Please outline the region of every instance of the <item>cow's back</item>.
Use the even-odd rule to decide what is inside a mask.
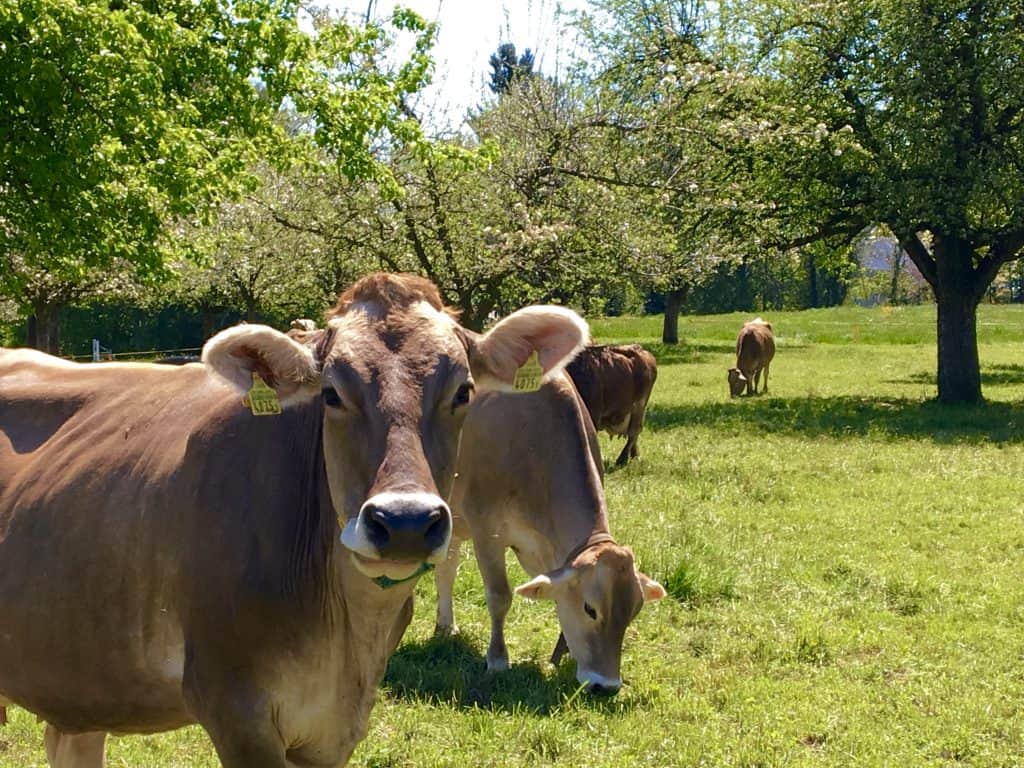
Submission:
[[[763,321],[756,320],[747,323],[743,326],[738,336],[736,349],[737,359],[737,367],[743,371],[759,369],[772,360],[775,352],[775,345],[771,325]]]
[[[161,730],[190,721],[180,695],[185,652],[181,616],[181,551],[189,546],[186,510],[191,509],[196,486],[184,472],[190,436],[227,406],[231,391],[209,380],[201,366],[172,367],[134,364],[70,365],[28,350],[0,351],[0,692],[69,730],[100,723],[113,730],[130,725],[132,730]]]

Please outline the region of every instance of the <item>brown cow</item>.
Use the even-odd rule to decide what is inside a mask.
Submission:
[[[224,768],[281,768],[343,765],[363,736],[384,666],[410,621],[416,576],[446,558],[451,527],[447,503],[462,422],[475,388],[510,386],[516,371],[535,350],[549,375],[583,344],[588,330],[581,318],[560,307],[532,307],[513,314],[482,337],[463,330],[444,309],[435,286],[420,278],[379,274],[361,281],[343,295],[327,327],[300,343],[263,325],[240,325],[216,335],[203,349],[203,365],[73,364],[30,350],[0,350],[0,705],[15,702],[46,720],[46,752],[54,768],[100,768],[106,732],[149,733],[198,722],[208,731]]]
[[[532,599],[553,599],[563,634],[552,660],[557,665],[565,642],[577,663],[576,678],[594,693],[614,693],[621,685],[620,667],[624,632],[645,602],[660,599],[666,593],[660,585],[636,569],[632,551],[616,543],[609,531],[601,473],[602,465],[594,428],[576,391],[566,376],[556,376],[534,393],[512,396],[494,392],[477,398],[467,414],[451,501],[456,521],[448,561],[437,569],[438,608],[437,627],[439,633],[455,632],[452,599],[459,540],[472,536],[476,558],[483,578],[491,621],[491,639],[487,654],[488,670],[503,670],[509,666],[504,636],[504,621],[512,600],[505,567],[505,548],[511,548],[532,580],[516,589],[516,593]]]
[[[646,407],[657,376],[657,365],[654,356],[638,344],[622,345],[588,345],[570,363],[566,369],[584,402],[596,429],[607,431],[610,436],[626,436],[626,444],[615,462],[619,467],[638,455],[637,438],[643,426]]]
[[[763,392],[768,393],[768,381],[769,367],[775,352],[775,346],[771,325],[759,317],[743,325],[738,336],[736,346],[736,365],[728,370],[728,379],[731,397],[741,396],[745,387],[746,395],[757,394],[760,375],[763,369],[764,375],[764,385]]]

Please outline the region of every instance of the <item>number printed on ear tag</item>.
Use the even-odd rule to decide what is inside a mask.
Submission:
[[[538,356],[535,350],[523,365],[517,371],[514,379],[513,386],[516,391],[527,392],[537,391],[541,385],[544,372],[538,360]]]
[[[243,400],[243,404],[251,408],[252,413],[256,416],[278,415],[283,411],[276,391],[265,383],[258,373],[252,372],[252,378],[253,382],[252,386]]]

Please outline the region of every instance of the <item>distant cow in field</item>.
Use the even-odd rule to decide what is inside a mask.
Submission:
[[[728,370],[728,379],[731,397],[742,395],[744,391],[749,395],[757,393],[760,375],[763,369],[764,375],[764,383],[763,392],[767,393],[769,368],[775,352],[775,346],[771,325],[759,317],[743,325],[738,336],[736,346],[736,365]]]
[[[584,348],[566,368],[582,399],[597,430],[606,431],[612,436],[626,436],[626,444],[616,461],[619,466],[638,456],[637,439],[643,425],[646,406],[657,376],[657,366],[654,356],[638,344],[623,345],[591,345]]]

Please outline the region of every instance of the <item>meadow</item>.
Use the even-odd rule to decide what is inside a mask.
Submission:
[[[986,405],[948,409],[934,404],[934,308],[838,309],[769,314],[779,345],[766,395],[730,401],[726,381],[737,329],[749,314],[680,318],[681,345],[661,346],[659,317],[596,319],[591,324],[597,341],[641,341],[659,357],[659,372],[637,461],[620,470],[609,466],[620,445],[602,437],[612,532],[635,550],[642,569],[665,584],[669,598],[645,607],[626,635],[622,693],[611,699],[591,699],[578,692],[569,658],[557,670],[546,663],[559,632],[552,604],[515,601],[506,629],[513,669],[497,676],[484,670],[488,622],[482,584],[467,546],[456,587],[456,616],[463,633],[455,639],[433,639],[434,589],[429,577],[419,583],[415,619],[391,664],[365,740],[351,763],[366,768],[583,765],[588,766],[1021,766],[1024,757],[1024,307],[981,307],[979,329]],[[111,738],[107,766],[218,766],[205,734],[194,728],[160,736]],[[14,709],[11,723],[0,731],[0,768],[45,767],[40,727],[29,713]],[[510,559],[514,584],[525,578]]]

